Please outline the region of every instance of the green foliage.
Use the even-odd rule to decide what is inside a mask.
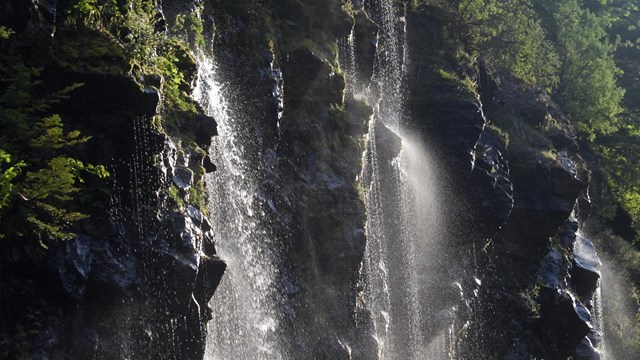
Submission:
[[[131,0],[124,1],[108,0],[104,1],[90,0],[82,0],[71,7],[66,26],[84,26],[102,33],[121,49],[130,65],[130,73],[137,79],[149,75],[161,75],[163,79],[163,100],[166,110],[196,112],[196,106],[186,93],[180,88],[188,88],[189,84],[185,81],[185,71],[195,70],[195,65],[184,42],[168,36],[165,32],[159,31],[157,26],[160,18],[157,12],[157,1]],[[186,41],[203,46],[202,21],[194,14],[179,15],[172,30],[174,34],[186,33]]]
[[[4,150],[0,149],[0,211],[4,208],[9,204],[10,196],[13,190],[13,182],[16,177],[20,174],[20,169],[24,166],[24,162],[19,162],[11,166],[5,165],[11,163],[11,156],[7,153]],[[0,238],[2,235],[0,233]]]
[[[557,73],[559,62],[552,43],[547,39],[544,29],[528,1],[516,0],[496,1],[464,0],[458,2],[458,26],[465,34],[465,41],[474,48],[482,53],[490,62],[508,69],[527,84],[538,86],[549,91],[553,89],[558,82]]]
[[[593,149],[599,161],[606,188],[601,199],[612,198],[631,214],[636,224],[640,224],[640,171],[636,165],[639,161],[640,145],[638,141],[640,105],[640,60],[640,10],[637,5],[627,0],[595,1],[565,0],[457,0],[448,5],[455,14],[456,28],[471,52],[476,52],[492,69],[506,70],[525,83],[544,90],[557,100],[572,122],[585,144]],[[499,124],[501,128],[507,130],[513,141],[509,148],[517,154],[531,154],[531,149],[536,149],[541,161],[552,160],[553,156],[539,139],[540,135],[522,125],[520,119],[514,119],[519,125]],[[606,215],[615,205],[603,203],[602,215]]]
[[[0,39],[8,39],[14,32],[13,30],[4,26],[0,26]]]
[[[184,74],[179,65],[185,61],[193,61],[187,50],[175,42],[164,49],[164,56],[159,57],[153,66],[158,69],[160,73],[164,74],[164,84],[163,93],[165,102],[170,109],[181,111],[193,112],[197,112],[196,105],[182,89],[186,83]]]
[[[72,156],[73,148],[89,141],[90,137],[84,136],[77,130],[66,131],[61,116],[50,113],[50,107],[64,98],[71,91],[78,87],[77,85],[44,96],[40,94],[40,70],[25,65],[14,51],[9,51],[0,57],[0,81],[3,85],[0,89],[0,142],[3,148],[0,153],[0,234],[13,240],[24,239],[36,241],[45,247],[45,241],[70,239],[73,235],[69,230],[69,225],[87,216],[74,209],[74,195],[82,191],[83,175],[90,174],[104,178],[109,174],[103,166],[86,164]]]
[[[614,63],[613,54],[615,47],[608,40],[603,20],[587,9],[581,8],[576,0],[566,0],[559,3],[554,3],[557,9],[554,13],[556,47],[561,64],[560,68],[558,93],[564,104],[565,109],[578,121],[578,129],[587,134],[593,140],[597,134],[610,134],[620,127],[618,115],[623,111],[620,104],[625,91],[616,85],[617,76],[621,73]]]
[[[525,6],[518,6],[509,11],[510,16],[505,19],[505,27],[500,37],[501,41],[506,42],[508,51],[503,51],[500,61],[518,77],[526,83],[538,86],[550,92],[556,86],[558,79],[556,74],[559,64],[559,60],[552,48],[552,44],[547,40],[539,21],[534,18],[531,10]]]
[[[457,7],[456,12],[458,14],[456,27],[466,36],[466,41],[474,45],[481,44],[491,39],[497,35],[499,30],[495,23],[503,12],[501,8],[501,2],[497,0],[491,0],[487,1],[481,0],[459,0],[451,2]]]
[[[599,200],[602,205],[603,216],[609,220],[615,215],[615,210],[610,210],[616,205],[608,203],[613,200],[617,201],[625,210],[629,212],[636,225],[640,219],[640,169],[637,165],[640,161],[640,135],[628,128],[624,128],[617,132],[606,136],[601,136],[596,143],[592,145],[600,160],[600,173],[606,180],[607,192],[601,195]]]
[[[177,14],[174,25],[171,31],[175,34],[180,34],[182,33],[186,35],[186,41],[190,44],[201,47],[205,46],[205,40],[203,34],[203,24],[201,19],[196,14],[192,13],[186,14]]]
[[[557,95],[566,111],[574,118],[578,129],[592,140],[598,135],[612,133],[620,127],[619,115],[623,112],[621,101],[625,91],[616,84],[621,72],[615,64],[613,54],[616,47],[609,40],[605,29],[612,17],[596,14],[575,0],[517,0],[495,1],[461,0],[456,2],[458,10],[458,28],[462,30],[464,42],[482,54],[487,63],[506,69],[527,84],[535,86]]]
[[[184,198],[179,188],[172,184],[169,188],[168,190],[168,194],[171,199],[181,208],[185,206]]]
[[[196,182],[193,186],[189,188],[189,195],[188,199],[190,204],[196,207],[206,214],[207,213],[206,202],[206,191],[204,182],[201,178],[200,180]]]
[[[54,46],[56,64],[63,69],[75,72],[86,72],[116,74],[122,74],[127,72],[130,68],[126,61],[126,56],[122,47],[112,41],[110,37],[100,32],[87,30],[79,31],[60,30],[56,36],[58,40]]]

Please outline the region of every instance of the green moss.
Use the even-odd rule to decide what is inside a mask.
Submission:
[[[176,205],[182,208],[186,207],[185,206],[185,201],[180,189],[174,185],[173,184],[167,189],[167,193],[171,199],[175,202]]]
[[[190,89],[190,85],[186,82],[186,75],[191,76],[190,72],[195,71],[196,67],[196,63],[193,57],[183,44],[172,40],[165,50],[164,55],[157,58],[157,62],[154,67],[143,71],[147,72],[154,69],[163,76],[163,86],[162,91],[165,108],[168,112],[173,112],[177,111],[194,113],[198,112],[197,106],[193,99],[185,92]],[[172,119],[171,115],[168,120]]]
[[[205,40],[203,34],[203,23],[200,17],[193,12],[185,14],[178,14],[170,31],[176,36],[183,36],[184,41],[185,41],[193,46],[202,47],[205,45]]]
[[[528,315],[530,319],[540,319],[540,310],[541,308],[538,300],[540,296],[540,292],[542,288],[542,284],[537,280],[535,283],[531,285],[525,290],[520,293],[525,305],[528,310]]]
[[[198,180],[189,190],[189,194],[188,199],[190,205],[196,207],[206,215],[207,213],[207,209],[206,205],[207,195],[203,179]]]

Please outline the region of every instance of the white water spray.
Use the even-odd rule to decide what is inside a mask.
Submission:
[[[354,24],[348,37],[339,41],[339,61],[341,69],[345,72],[346,78],[346,86],[345,91],[353,93],[358,92],[360,83],[358,80],[358,76],[359,70],[356,61],[355,38],[355,26]]]
[[[199,76],[194,96],[217,121],[219,135],[213,139],[210,153],[219,170],[210,175],[207,181],[210,198],[210,217],[216,240],[216,247],[221,258],[227,262],[227,269],[211,302],[214,317],[210,322],[205,359],[211,360],[242,359],[285,359],[278,339],[280,324],[279,300],[277,292],[278,262],[277,245],[265,223],[265,213],[273,210],[265,201],[259,180],[265,171],[263,164],[251,157],[259,146],[254,144],[256,137],[247,123],[253,121],[250,117],[232,113],[225,97],[225,89],[221,86],[216,73],[216,68],[211,56],[201,55],[199,59]]]
[[[363,288],[363,306],[370,313],[379,359],[436,359],[447,357],[447,336],[450,330],[451,310],[439,306],[439,297],[442,287],[442,274],[432,274],[433,270],[442,267],[437,265],[438,260],[445,261],[441,256],[442,222],[439,218],[441,211],[437,167],[418,138],[409,135],[402,128],[403,99],[402,90],[407,58],[404,41],[405,23],[402,10],[395,7],[393,1],[381,1],[370,9],[380,28],[374,75],[369,88],[369,101],[377,101],[369,126],[369,141],[364,157],[363,181],[366,187],[367,222],[366,226],[367,244],[362,268]]]

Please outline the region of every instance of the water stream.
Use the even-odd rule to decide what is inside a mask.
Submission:
[[[239,359],[279,359],[284,358],[278,339],[278,332],[280,328],[279,297],[277,290],[279,253],[276,242],[269,228],[265,213],[273,211],[265,198],[260,179],[266,176],[264,162],[254,156],[263,152],[251,125],[253,118],[232,112],[228,105],[224,88],[218,77],[212,55],[202,54],[199,58],[199,74],[195,97],[217,121],[219,135],[214,138],[210,151],[213,161],[219,169],[206,180],[212,201],[209,206],[210,216],[216,239],[216,247],[221,258],[227,262],[227,270],[211,302],[214,317],[210,322],[205,358],[210,360]]]
[[[437,166],[430,158],[429,153],[418,137],[406,133],[402,125],[403,101],[403,83],[407,58],[405,42],[405,21],[402,8],[397,8],[391,0],[371,3],[369,10],[380,29],[374,74],[367,96],[370,103],[375,103],[374,114],[370,120],[368,131],[369,142],[364,157],[363,179],[366,189],[367,221],[366,225],[367,245],[362,269],[363,289],[363,305],[371,315],[379,359],[438,359],[447,357],[446,337],[448,326],[441,326],[433,319],[443,310],[430,301],[438,297],[442,280],[433,265],[441,258],[442,225]]]

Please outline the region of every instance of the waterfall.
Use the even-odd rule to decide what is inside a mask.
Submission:
[[[367,212],[366,232],[367,240],[365,255],[361,269],[363,285],[362,305],[370,314],[379,359],[438,359],[447,356],[447,339],[451,324],[442,325],[451,315],[438,304],[443,280],[441,274],[434,273],[438,267],[437,260],[443,260],[441,247],[442,229],[440,216],[441,210],[437,167],[419,138],[408,134],[402,127],[403,99],[402,95],[407,57],[405,50],[405,21],[402,9],[395,6],[393,1],[382,1],[371,4],[369,11],[380,28],[374,73],[369,89],[368,100],[375,103],[368,129],[368,145],[364,155],[363,181],[366,189],[365,201]]]
[[[625,269],[609,254],[604,253],[602,258],[601,277],[599,292],[600,300],[596,305],[602,315],[601,319],[603,327],[602,342],[599,348],[601,355],[601,360],[618,359],[631,359],[637,357],[637,349],[630,344],[629,340],[637,336],[637,323],[638,305],[632,294],[632,281]],[[601,241],[600,246],[605,246]]]
[[[607,351],[607,345],[605,339],[604,313],[602,297],[602,279],[603,278],[599,279],[597,288],[595,293],[593,301],[594,305],[594,324],[598,333],[599,331],[600,342],[597,347],[600,353],[600,360],[608,360]]]
[[[345,92],[353,92],[358,91],[359,84],[357,75],[358,71],[356,60],[355,37],[355,25],[351,27],[351,31],[347,38],[339,40],[339,61],[341,69],[345,72],[346,78],[346,85]]]
[[[278,245],[271,232],[267,214],[275,211],[273,204],[266,199],[262,178],[268,177],[264,158],[255,155],[270,156],[267,150],[261,148],[252,118],[232,111],[226,98],[225,87],[221,85],[212,56],[202,53],[199,57],[199,75],[194,96],[217,121],[219,135],[213,139],[210,154],[218,169],[207,180],[210,197],[210,217],[216,240],[216,247],[221,258],[227,262],[227,270],[211,302],[213,317],[210,322],[205,359],[283,359],[284,355],[278,340],[278,332],[280,328],[280,317],[278,288]]]
[[[590,332],[578,348],[578,351],[582,350],[584,343],[589,344],[593,349],[593,357],[598,356],[599,359],[606,359],[604,352],[606,345],[604,341],[604,317],[602,299],[602,286],[603,266],[595,247],[591,240],[579,228],[575,234],[575,240],[573,244],[573,255],[576,266],[583,269],[587,269],[598,274],[597,285],[590,300],[591,306],[591,324],[592,328]],[[570,218],[575,219],[575,215],[573,213]]]

